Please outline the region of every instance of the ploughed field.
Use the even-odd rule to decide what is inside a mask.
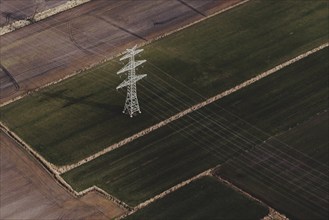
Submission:
[[[27,97],[1,108],[2,121],[50,162],[59,165],[71,164],[88,156],[139,131],[215,94],[230,88],[237,84],[321,44],[327,41],[328,14],[326,1],[251,1],[239,7],[204,21],[164,38],[144,47],[145,51],[140,58],[149,60],[144,67],[139,69],[139,73],[147,73],[148,77],[138,83],[138,90],[142,114],[132,119],[121,113],[124,104],[125,90],[118,92],[114,89],[125,77],[121,78],[115,74],[123,65],[116,59],[56,85],[49,87]],[[218,163],[217,159],[206,161],[203,166],[213,165]],[[274,129],[281,128],[278,124],[273,124]],[[179,151],[184,154],[185,146]],[[134,144],[124,149],[133,148]],[[290,125],[288,121],[286,126]]]
[[[1,104],[46,84],[52,82],[97,63],[106,58],[112,57],[136,43],[143,43],[197,20],[204,16],[208,16],[219,10],[224,9],[242,0],[225,0],[221,1],[205,0],[200,1],[190,0],[179,1],[173,0],[142,1],[128,0],[120,1],[110,0],[97,0],[86,3],[27,26],[22,30],[12,32],[1,36],[1,63],[20,86],[15,90],[16,85],[13,81],[3,80],[0,76],[0,104]],[[73,2],[69,0],[53,0],[49,1],[31,0],[2,0],[0,4],[0,11],[4,19],[11,23],[13,19],[24,19],[25,15],[31,15],[35,12],[67,2]]]
[[[95,193],[91,193],[80,198],[75,198],[54,180],[47,170],[45,170],[37,160],[32,159],[30,154],[23,149],[20,145],[1,130],[0,135],[1,144],[0,145],[0,166],[1,170],[0,175],[0,219],[13,219],[17,220],[30,219],[87,219],[108,220],[124,214],[126,210],[123,209],[113,202],[106,199],[99,194]]]
[[[152,219],[156,220],[175,219],[188,219],[192,220],[201,219],[218,219],[216,220],[241,219],[258,220],[268,214],[268,208],[234,190],[212,177],[204,177],[200,179],[155,202],[143,209],[126,218],[128,220]]]
[[[44,11],[50,9],[67,2],[67,0],[46,1],[26,0],[5,0],[0,2],[0,27],[11,24],[15,21],[20,20],[24,20],[35,15],[35,13]]]
[[[98,186],[132,206],[136,205],[156,195],[177,184],[219,164],[232,164],[236,158],[244,158],[239,166],[232,165],[234,169],[243,170],[246,162],[258,161],[264,158],[274,158],[275,162],[268,172],[280,180],[279,188],[292,180],[281,178],[276,167],[282,165],[287,172],[295,171],[294,181],[299,188],[300,192],[307,192],[314,186],[302,181],[318,172],[323,173],[327,169],[327,165],[319,164],[313,156],[317,154],[312,149],[312,139],[310,138],[307,146],[300,146],[300,143],[292,144],[287,138],[278,143],[276,136],[308,120],[317,113],[328,109],[328,61],[328,47],[304,59],[225,98],[194,112],[126,145],[72,170],[62,175],[66,181],[79,191],[94,185]],[[321,178],[310,179],[313,184],[320,187],[325,187],[329,183]],[[328,140],[317,145],[321,152],[326,152]],[[178,96],[171,102],[174,107],[182,100]],[[245,157],[254,153],[264,155],[260,158]],[[280,199],[272,203],[274,208],[278,206]],[[322,153],[322,161],[329,160]],[[281,143],[287,139],[287,144]],[[162,111],[156,114],[161,115]]]

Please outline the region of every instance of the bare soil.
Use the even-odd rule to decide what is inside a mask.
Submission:
[[[37,12],[39,12],[55,7],[68,1],[68,0],[55,0],[50,1],[40,0],[3,0],[1,1],[0,2],[0,26],[3,26],[11,23],[18,20],[23,20],[28,18],[33,15]]]
[[[93,192],[81,198],[75,198],[61,187],[37,161],[30,155],[19,147],[17,143],[1,131],[0,135],[1,139],[0,182],[0,219],[101,219],[110,219],[117,216],[122,215],[125,211],[112,202],[107,200],[97,193]]]
[[[241,1],[242,0],[225,0],[221,1],[205,0],[189,0],[179,1],[169,0],[147,1],[117,1],[100,0],[87,3],[70,10],[63,12],[0,37],[1,42],[0,55],[2,64],[20,86],[19,91],[13,92],[12,80],[0,81],[1,87],[0,103],[5,102],[53,81],[58,80],[79,70],[87,68],[91,65],[114,56],[126,48],[136,44],[148,42],[155,38],[192,22],[203,18],[219,10]]]

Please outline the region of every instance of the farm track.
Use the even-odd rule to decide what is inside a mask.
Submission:
[[[156,124],[133,135],[123,140],[108,147],[103,150],[84,159],[76,163],[70,165],[64,166],[58,168],[59,173],[64,173],[75,168],[95,159],[113,150],[123,146],[128,143],[132,142],[132,141],[137,139],[174,121],[190,113],[195,111],[216,101],[239,90],[248,86],[290,65],[308,56],[329,46],[329,42],[324,44],[298,56],[277,66],[254,77],[230,89],[223,92],[204,101],[174,115]]]

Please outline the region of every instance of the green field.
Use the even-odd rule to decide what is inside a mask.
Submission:
[[[246,197],[238,192],[210,177],[205,177],[198,180],[155,202],[143,209],[126,218],[128,220],[140,220],[144,219],[161,220],[180,220],[184,219],[195,220],[210,220],[214,219],[219,220],[236,220],[240,219],[251,220],[253,219],[258,220],[267,215],[268,209],[257,202]]]
[[[271,136],[279,134],[308,119],[316,113],[328,108],[328,47],[260,81],[206,107],[188,115],[168,125],[92,161],[63,174],[64,179],[78,191],[82,190],[93,185],[97,185],[113,195],[133,206],[205,170],[235,157],[253,148]],[[258,127],[251,126],[250,123]]]
[[[1,120],[13,131],[34,148],[49,161],[57,165],[69,164],[77,161],[127,137],[203,99],[187,88],[189,86],[206,98],[225,90],[270,68],[317,46],[327,41],[328,37],[328,1],[267,1],[252,1],[234,9],[199,23],[146,46],[142,58],[150,61],[141,69],[141,73],[147,73],[148,77],[139,83],[138,88],[141,107],[143,114],[131,119],[121,113],[124,101],[124,91],[118,92],[114,89],[122,80],[115,73],[121,68],[122,64],[112,61],[58,84],[47,88],[11,104],[1,108]],[[174,108],[172,100],[173,96],[181,98],[185,103],[175,103]],[[163,112],[160,116],[155,112]]]
[[[323,113],[315,116],[310,120],[278,136],[277,139],[292,146],[300,152],[289,150],[277,141],[272,141],[272,145],[282,150],[286,150],[286,154],[291,154],[313,168],[312,173],[306,172],[311,169],[306,169],[306,165],[293,166],[293,163],[282,163],[282,159],[293,160],[282,155],[280,160],[275,157],[278,152],[272,150],[273,156],[266,158],[259,152],[255,151],[248,154],[247,157],[252,158],[263,158],[260,166],[255,164],[255,160],[245,162],[245,158],[236,158],[232,167],[232,161],[222,166],[217,174],[233,182],[241,188],[255,195],[263,201],[280,210],[293,219],[328,219],[328,201],[325,196],[328,192],[328,180],[329,140],[328,133],[329,127],[328,112]],[[312,156],[313,160],[300,153],[302,152]],[[273,173],[279,173],[280,177],[273,178]],[[244,169],[240,169],[243,165]],[[298,167],[292,169],[291,167]]]
[[[329,150],[328,146],[329,144],[328,129],[329,123],[328,116],[328,112],[324,112],[314,116],[311,120],[306,122],[291,130],[280,135],[278,138],[282,141],[301,151],[306,154],[311,156],[312,158],[316,159],[321,163],[329,165]]]

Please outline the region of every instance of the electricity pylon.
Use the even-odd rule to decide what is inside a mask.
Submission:
[[[138,112],[141,113],[139,105],[137,96],[136,83],[138,81],[146,76],[146,74],[138,75],[135,74],[136,68],[137,67],[147,61],[143,60],[135,61],[135,55],[143,51],[143,49],[137,49],[136,51],[137,45],[131,49],[127,49],[123,57],[120,58],[120,61],[127,59],[129,59],[129,63],[125,65],[122,69],[117,72],[117,74],[122,74],[120,73],[128,72],[128,78],[122,82],[119,86],[116,87],[116,89],[121,89],[119,88],[127,87],[127,94],[124,109],[123,108],[123,113],[127,113],[132,117],[133,117],[134,113]]]

